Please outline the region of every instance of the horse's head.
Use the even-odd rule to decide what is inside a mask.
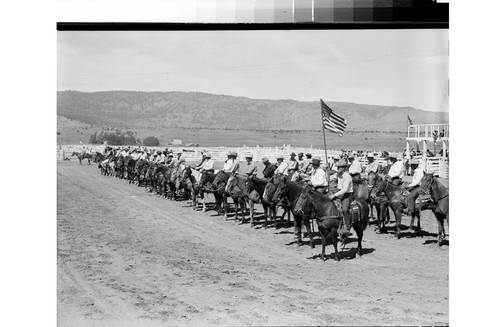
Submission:
[[[180,177],[183,179],[188,179],[192,175],[192,171],[190,166],[186,166],[186,167],[182,172]]]
[[[387,188],[389,184],[389,182],[385,180],[379,179],[379,180],[376,184],[372,189],[370,194],[372,198],[379,195],[387,190]]]
[[[204,185],[209,181],[208,174],[208,172],[204,171],[201,174],[200,181],[199,179],[199,184],[203,186]]]
[[[221,170],[221,171],[218,172],[213,181],[212,186],[215,188],[217,188],[221,186],[226,183],[229,177],[225,172]]]
[[[426,173],[422,179],[420,184],[419,191],[420,194],[424,194],[425,193],[430,189],[434,178],[433,173]]]
[[[275,177],[270,179],[266,186],[264,191],[263,198],[266,202],[273,203],[278,201],[281,197],[285,191],[286,187],[286,183],[284,179],[279,177]]]
[[[306,213],[306,208],[310,208],[312,204],[313,200],[310,194],[311,190],[310,186],[305,186],[302,191],[296,202],[295,206],[294,207],[294,212],[295,212],[300,215],[305,215]]]
[[[376,185],[380,177],[378,174],[372,171],[370,171],[367,178],[369,188],[370,187],[372,187]]]

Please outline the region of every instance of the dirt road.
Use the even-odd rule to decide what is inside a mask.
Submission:
[[[194,212],[185,201],[173,202],[156,196],[123,180],[101,176],[96,166],[79,165],[77,161],[58,162],[57,186],[58,260],[58,326],[132,326],[281,325],[444,325],[449,323],[448,274],[449,246],[438,248],[435,242],[437,223],[430,212],[423,213],[422,226],[428,235],[416,238],[409,232],[399,241],[392,234],[377,235],[369,225],[363,244],[366,253],[360,258],[353,259],[356,245],[354,240],[348,244],[340,262],[330,260],[323,262],[318,256],[321,250],[320,237],[316,236],[314,249],[294,245],[293,228],[255,228],[216,216],[214,212]],[[409,218],[404,216],[403,223],[409,225]],[[333,252],[333,246],[328,246],[327,253]]]

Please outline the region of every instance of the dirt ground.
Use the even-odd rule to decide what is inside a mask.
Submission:
[[[119,179],[101,176],[96,165],[79,165],[77,159],[67,162],[57,162],[57,204],[58,326],[112,326],[303,325],[445,325],[449,323],[449,246],[436,246],[437,223],[430,212],[425,212],[422,219],[423,237],[417,237],[408,230],[403,231],[404,238],[398,240],[391,234],[375,234],[372,224],[366,231],[363,243],[364,255],[355,259],[356,239],[348,243],[339,262],[320,260],[321,242],[319,235],[315,235],[315,249],[294,244],[293,228],[254,228],[209,212],[193,211],[187,201],[173,202],[159,197]],[[405,216],[402,223],[409,226],[409,218]],[[334,251],[331,244],[327,249],[327,255]]]

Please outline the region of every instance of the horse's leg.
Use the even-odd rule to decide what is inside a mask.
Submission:
[[[340,259],[338,255],[338,249],[337,245],[338,241],[338,234],[337,232],[338,226],[336,226],[334,225],[332,229],[332,236],[334,249],[335,251],[334,256],[334,260],[338,262],[340,261]]]
[[[222,195],[223,207],[224,217],[226,221],[228,218],[228,205],[227,196],[224,191],[224,193]]]
[[[299,235],[297,237],[297,246],[299,246],[299,248],[302,244],[302,224],[301,226],[302,217],[298,217],[297,219],[296,217],[296,221],[298,221],[298,223],[296,223],[294,227],[295,227],[295,235]]]
[[[357,235],[358,241],[358,245],[356,255],[357,257],[361,257],[362,253],[362,244],[363,232],[363,228],[360,221],[357,222],[352,225]]]
[[[241,198],[237,198],[238,204],[240,208],[242,217],[241,220],[241,224],[244,224],[245,222],[246,207],[245,200]]]
[[[442,215],[434,213],[438,222],[438,246],[441,246],[445,238],[444,222],[444,218]]]
[[[400,239],[400,228],[402,215],[401,208],[397,208],[399,209],[394,211],[394,212],[396,219],[396,235],[397,239]]]
[[[197,195],[194,187],[191,188],[192,204],[193,210],[197,211]]]
[[[319,227],[322,240],[322,250],[321,257],[323,261],[326,261],[325,255],[326,239],[326,235],[323,234],[327,231],[325,231],[320,228]]]
[[[311,225],[315,224],[310,219],[306,218],[301,218],[302,222],[301,222],[298,224],[299,226],[303,224],[302,223],[304,224],[308,234],[309,242],[311,249],[314,248],[313,239],[314,241],[313,234],[311,231]],[[297,216],[293,216],[296,218],[293,220],[297,219]],[[301,231],[299,229],[299,236]]]
[[[249,212],[250,218],[250,227],[254,226],[254,202],[251,200],[249,200],[249,208],[250,214]],[[266,210],[264,207],[264,211]]]
[[[203,212],[206,212],[207,210],[205,200],[204,192],[200,189],[199,193],[200,195],[201,200],[203,208]]]

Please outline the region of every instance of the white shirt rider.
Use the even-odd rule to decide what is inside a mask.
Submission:
[[[362,169],[362,167],[360,161],[359,162],[358,158],[354,158],[354,159],[349,168],[349,173],[354,175],[355,174],[361,173]]]
[[[320,167],[316,168],[315,170],[314,166],[311,171],[311,183],[314,187],[327,186],[327,182],[326,175],[325,171]]]
[[[392,178],[398,177],[403,178],[404,170],[404,166],[402,161],[398,160],[391,166],[391,167],[388,173],[388,175]]]
[[[288,176],[288,164],[286,162],[282,161],[278,166],[275,172],[275,174],[283,175]]]
[[[412,181],[407,187],[407,188],[411,188],[420,185],[421,181],[424,176],[425,173],[424,168],[424,164],[422,160],[419,164],[419,165],[415,170],[413,176]]]

